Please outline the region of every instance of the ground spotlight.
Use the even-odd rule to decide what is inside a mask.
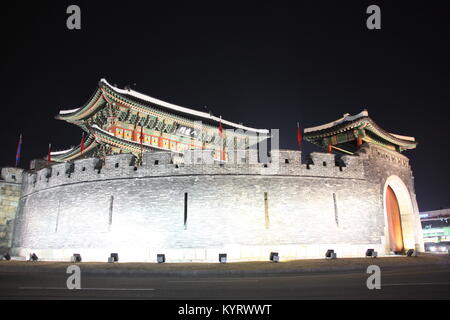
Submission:
[[[366,253],[366,257],[376,258],[378,254],[377,253],[374,249],[367,249]]]
[[[82,261],[81,256],[80,254],[76,253],[75,252],[71,258],[71,262],[78,262],[78,263]]]
[[[37,260],[38,262],[38,257],[35,253],[31,253],[33,254],[30,254],[30,261],[36,262]]]
[[[157,254],[157,262],[160,263],[165,263],[166,259],[165,261],[165,254]]]
[[[219,254],[219,262],[222,263],[226,263],[227,261],[227,254],[223,253],[221,254]]]
[[[270,261],[275,262],[279,262],[279,256],[278,252],[271,252],[270,255]]]
[[[335,253],[333,249],[328,249],[325,255],[326,258],[329,259],[335,259],[337,258],[337,254]]]
[[[406,252],[406,256],[409,257],[416,257],[417,255],[416,251],[414,249],[410,249]]]
[[[111,253],[109,259],[108,257],[108,262],[112,263],[117,262],[119,261],[118,254],[119,253]]]

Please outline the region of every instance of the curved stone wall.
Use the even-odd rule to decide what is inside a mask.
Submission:
[[[129,155],[109,156],[103,165],[99,159],[87,159],[55,165],[51,168],[24,174],[22,189],[13,240],[14,253],[25,256],[34,251],[41,259],[69,260],[72,253],[80,253],[84,261],[106,261],[110,253],[118,252],[120,261],[156,261],[156,254],[165,253],[167,262],[186,261],[218,261],[218,253],[228,253],[228,261],[267,260],[271,251],[279,252],[282,260],[306,257],[323,257],[327,249],[335,249],[339,256],[363,256],[367,248],[373,248],[384,254],[384,221],[381,180],[366,179],[364,157],[348,156],[337,159],[331,154],[313,153],[308,161],[302,162],[299,151],[280,151],[279,158],[268,164],[252,163],[250,154],[236,158],[235,164],[206,163],[201,155],[185,153],[184,158],[165,152],[155,152],[144,154],[143,166],[135,167],[133,157]]]

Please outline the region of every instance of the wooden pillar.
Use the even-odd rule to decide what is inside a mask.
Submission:
[[[364,137],[364,133],[362,133],[362,134],[358,132],[359,131],[355,129],[353,132],[355,137],[356,137],[356,145],[358,149],[363,143],[362,138],[363,135]]]
[[[363,142],[361,137],[359,135],[356,139],[356,143],[358,148],[362,145]]]
[[[332,153],[332,146],[330,142],[328,142],[327,151],[328,153]]]

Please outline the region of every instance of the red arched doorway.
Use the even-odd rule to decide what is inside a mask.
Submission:
[[[400,213],[400,210],[397,198],[392,188],[389,185],[386,190],[386,207],[388,224],[390,249],[396,253],[401,253],[404,249],[402,229]]]

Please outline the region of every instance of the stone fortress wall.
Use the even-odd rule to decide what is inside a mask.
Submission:
[[[0,255],[9,248],[11,247],[13,229],[16,212],[21,192],[22,174],[24,169],[16,168],[2,168],[0,178]]]
[[[218,261],[218,253],[227,253],[229,261],[267,260],[271,251],[279,252],[281,260],[299,258],[322,258],[329,247],[335,250],[339,256],[363,256],[367,248],[374,248],[381,255],[388,253],[386,241],[386,220],[383,201],[383,191],[388,180],[394,175],[404,182],[413,203],[414,212],[409,212],[414,238],[412,246],[418,248],[422,245],[415,228],[420,226],[411,170],[408,159],[402,155],[371,145],[364,145],[356,156],[337,156],[333,154],[315,153],[303,157],[300,151],[283,150],[272,152],[273,158],[269,164],[258,163],[255,150],[236,151],[230,164],[213,162],[206,151],[187,151],[182,155],[165,152],[150,152],[144,154],[141,166],[136,166],[134,157],[129,154],[107,156],[104,162],[96,158],[77,160],[72,163],[61,163],[38,171],[24,173],[12,244],[12,254],[26,256],[33,252],[44,260],[69,260],[73,253],[80,253],[84,261],[105,261],[111,252],[118,253],[120,261],[156,261],[156,254],[165,253],[167,262],[188,261]]]

